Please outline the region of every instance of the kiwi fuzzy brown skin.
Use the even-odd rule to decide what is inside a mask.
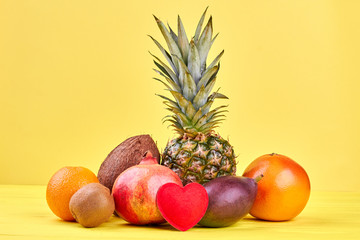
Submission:
[[[116,179],[122,172],[128,168],[133,166],[139,164],[144,155],[149,150],[157,160],[159,163],[160,159],[160,154],[155,142],[150,135],[137,135],[139,136],[134,136],[127,139],[116,147],[115,149],[111,151],[101,165],[97,175],[99,182],[111,190]]]
[[[83,226],[89,228],[96,227],[105,222],[109,220],[113,213],[115,208],[114,197],[110,194],[110,190],[106,187],[99,183],[90,183],[81,188],[71,197],[69,205],[70,210],[75,220]]]

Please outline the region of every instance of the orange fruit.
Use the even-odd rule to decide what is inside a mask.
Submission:
[[[280,154],[273,153],[261,156],[253,161],[244,171],[243,176],[253,178],[254,178],[262,174],[265,176],[258,182],[258,192],[254,204],[250,210],[250,214],[255,217],[260,219],[272,221],[282,221],[289,220],[295,217],[303,210],[307,203],[310,195],[310,183],[309,178],[305,170],[300,165],[290,158]]]
[[[46,198],[48,205],[54,214],[64,220],[69,221],[73,221],[75,220],[70,211],[69,207],[69,203],[71,198],[74,193],[82,187],[90,183],[97,183],[99,182],[96,176],[93,172],[86,168],[82,167],[64,167],[57,171],[51,178],[48,183],[46,193]]]

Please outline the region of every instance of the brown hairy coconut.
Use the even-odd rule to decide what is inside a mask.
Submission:
[[[139,164],[142,158],[147,151],[150,151],[159,163],[160,159],[160,155],[156,144],[152,138],[148,135],[137,135],[139,136],[130,137],[120,144],[113,150],[109,154],[106,158],[101,165],[97,176],[100,183],[112,190],[112,187],[118,175],[128,168],[133,166]]]

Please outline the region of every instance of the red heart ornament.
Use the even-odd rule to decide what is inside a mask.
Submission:
[[[185,231],[191,228],[197,224],[201,219],[204,215],[207,209],[209,200],[208,195],[206,190],[201,184],[197,183],[193,183],[187,184],[184,188],[178,185],[173,183],[167,183],[160,187],[157,193],[156,200],[158,208],[163,216],[167,221],[170,224],[177,229],[181,231]]]

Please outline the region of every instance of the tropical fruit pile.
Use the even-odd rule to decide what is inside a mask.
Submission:
[[[225,51],[221,51],[209,64],[207,58],[209,51],[217,36],[213,34],[212,16],[203,29],[206,11],[201,16],[194,35],[189,39],[179,16],[176,34],[170,26],[168,28],[155,16],[156,22],[165,40],[168,51],[155,38],[151,38],[159,49],[167,63],[154,55],[155,71],[162,78],[154,78],[165,86],[171,96],[160,95],[170,113],[164,120],[169,122],[178,135],[168,143],[161,156],[155,143],[149,135],[140,135],[129,138],[116,147],[102,163],[97,176],[88,169],[81,167],[64,167],[53,175],[48,184],[46,196],[49,207],[56,215],[66,221],[76,221],[85,227],[95,227],[109,220],[113,213],[130,223],[136,225],[159,224],[167,222],[177,229],[185,231],[198,224],[207,227],[225,227],[234,224],[249,213],[259,219],[273,221],[283,221],[295,218],[304,208],[310,196],[310,181],[305,171],[298,163],[283,155],[273,153],[264,155],[253,161],[246,169],[242,176],[236,176],[236,158],[232,145],[213,130],[223,121],[226,105],[212,107],[215,100],[228,98],[218,90],[213,91],[220,65],[220,59]]]

